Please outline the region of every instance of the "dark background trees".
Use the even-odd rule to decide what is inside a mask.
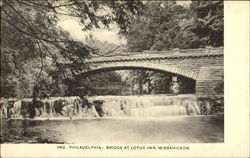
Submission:
[[[115,53],[118,46],[98,41],[90,41],[86,42],[73,40],[67,31],[65,31],[57,25],[62,16],[66,16],[77,19],[81,24],[83,30],[90,30],[94,28],[108,28],[109,24],[117,23],[120,29],[120,34],[126,37],[127,41],[127,51],[134,52],[149,50],[169,50],[175,48],[185,49],[186,48],[197,48],[209,46],[218,47],[223,45],[223,29],[224,25],[223,8],[223,1],[192,1],[189,6],[183,6],[179,5],[174,1],[156,1],[152,2],[148,1],[142,2],[136,0],[132,1],[92,1],[70,0],[61,1],[55,0],[43,0],[39,1],[31,0],[3,0],[1,8],[1,97],[24,97],[48,95],[52,96],[75,95],[79,94],[76,87],[83,87],[84,95],[93,88],[93,82],[107,82],[107,77],[116,78],[120,78],[116,73],[112,72],[107,75],[103,74],[98,75],[82,82],[78,82],[77,73],[88,68],[86,60],[92,56],[98,56],[111,53]],[[169,75],[143,70],[133,71],[132,70],[127,84],[139,84],[138,93],[152,93],[158,89],[160,82],[164,81],[169,88],[171,80]],[[146,83],[148,87],[148,92],[143,92],[142,88]]]
[[[174,1],[161,1],[151,2],[149,1],[145,3],[141,16],[132,19],[126,35],[128,42],[127,46],[129,51],[134,52],[149,50],[171,50],[175,48],[183,49],[198,48],[203,48],[208,46],[217,47],[223,46],[224,38],[223,40],[224,20],[223,1],[192,1],[189,6],[180,6]],[[143,71],[131,71],[131,76],[138,76],[132,78],[134,83],[141,84],[141,79],[149,79],[151,84],[150,87],[154,87],[157,89],[154,85],[160,84],[164,80],[168,80],[168,84],[170,82],[169,75],[160,74],[157,72],[150,72],[145,70]],[[180,92],[186,93],[190,93],[194,91],[194,84],[192,81],[179,76],[180,82],[184,83],[180,87]],[[167,85],[167,90],[170,85]]]
[[[170,50],[174,48],[178,48],[182,49],[189,48],[197,48],[209,46],[218,47],[223,46],[223,39],[224,19],[223,12],[223,1],[192,1],[189,6],[182,6],[178,5],[175,1],[158,1],[154,2],[147,2],[143,8],[142,15],[137,18],[132,19],[127,32],[126,36],[128,40],[128,47],[131,51],[156,50]]]

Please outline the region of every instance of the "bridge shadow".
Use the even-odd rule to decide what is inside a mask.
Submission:
[[[196,80],[182,75],[161,70],[152,68],[136,67],[110,67],[108,68],[96,69],[82,73],[78,75],[79,80],[86,80],[86,78],[92,83],[93,89],[95,95],[134,95],[165,94],[169,95],[184,94],[195,94]],[[129,81],[130,82],[124,81],[123,74],[122,70],[131,71],[137,70],[141,71],[155,73],[147,79],[143,78],[140,84],[140,81],[136,81],[136,83]],[[114,74],[109,73],[114,71],[119,72],[120,78],[117,79],[111,78],[112,81],[108,81],[107,77],[108,78]],[[133,90],[133,86],[137,86],[146,87],[147,90],[137,91]],[[171,90],[171,85],[173,89],[174,83],[181,89],[177,89],[177,93]],[[147,80],[157,80],[153,82],[155,83],[151,83]],[[131,78],[134,76],[128,76]],[[151,90],[148,90],[150,86]]]

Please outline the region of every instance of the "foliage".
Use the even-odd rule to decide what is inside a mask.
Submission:
[[[133,23],[131,23],[130,28],[127,35],[129,48],[133,51],[156,50],[164,50],[178,47],[178,43],[177,36],[181,26],[178,26],[179,21],[185,16],[186,8],[176,5],[176,3],[164,2],[158,1],[160,2],[146,2],[142,15],[138,18],[133,19]]]
[[[192,1],[191,5],[190,6],[190,19],[191,23],[186,26],[192,29],[191,30],[201,41],[201,43],[199,47],[203,46],[211,46],[216,47],[223,46],[223,41],[224,41],[223,37],[224,25],[224,8],[223,1]]]
[[[198,100],[201,111],[201,114],[219,114],[224,113],[224,97],[220,96],[216,96],[204,97],[200,96],[199,98],[198,96]]]
[[[3,0],[1,7],[1,34],[2,38],[1,49],[2,47],[1,56],[3,57],[1,61],[1,96],[8,97],[18,97],[31,96],[31,92],[34,97],[40,95],[39,89],[45,89],[49,91],[50,95],[57,94],[57,87],[63,87],[65,84],[66,94],[71,95],[75,84],[77,73],[88,68],[86,61],[95,50],[83,43],[73,40],[68,34],[56,25],[62,16],[69,16],[79,19],[82,25],[84,30],[102,27],[107,27],[112,23],[117,23],[120,27],[122,32],[126,32],[126,27],[129,22],[129,17],[138,15],[142,3],[138,1],[91,1],[67,0],[63,1],[55,0],[42,0],[38,1],[30,0]],[[106,9],[105,13],[102,12]],[[50,80],[52,76],[53,80]]]
[[[215,46],[213,47],[223,46],[223,25],[224,21],[223,14],[223,1],[192,1],[189,8],[184,7],[180,6],[173,2],[163,2],[147,2],[142,13],[142,16],[133,19],[131,24],[129,27],[127,35],[128,41],[128,46],[131,51],[158,50],[169,50],[175,48],[196,48],[208,46]]]
[[[81,93],[85,96],[92,87],[91,81],[104,80],[105,75],[98,75],[93,78],[80,83],[77,74],[82,71],[88,69],[87,59],[94,55],[100,56],[115,53],[119,46],[105,43],[98,41],[88,41],[84,43],[73,39],[57,25],[60,19],[65,16],[78,19],[82,26],[83,30],[90,30],[96,28],[109,27],[110,24],[116,23],[120,28],[122,34],[127,38],[129,51],[160,50],[167,50],[175,48],[196,48],[210,46],[223,46],[223,1],[192,1],[189,7],[178,6],[175,1],[167,1],[141,2],[137,0],[129,1],[99,1],[67,0],[63,1],[57,0],[3,0],[1,6],[1,36],[3,40],[1,42],[1,96],[6,97],[50,96],[75,95]],[[160,89],[162,81],[167,86],[171,86],[169,75],[146,71],[139,70],[131,72],[130,76],[127,81],[131,84],[138,84],[138,90],[140,94],[149,93],[159,93],[153,89]],[[105,77],[116,78],[117,74],[109,74]],[[83,87],[83,91],[77,90],[77,87]],[[169,88],[164,91],[169,93]],[[182,90],[186,88],[181,86]],[[145,91],[145,84],[147,87]]]
[[[224,21],[223,12],[223,1],[192,1],[189,7],[178,6],[175,1],[164,1],[150,2],[146,2],[142,12],[142,16],[132,19],[126,36],[128,40],[128,47],[131,52],[135,52],[147,50],[170,50],[175,48],[186,49],[210,46],[216,47],[223,46],[223,25]],[[132,81],[130,83],[143,81],[147,78],[153,80],[161,75],[155,72],[149,75],[148,71],[132,71],[129,77]],[[179,76],[180,84],[179,88],[180,93],[193,93],[194,91],[195,83],[191,80]],[[169,79],[162,77],[166,80],[170,81]],[[171,86],[172,82],[168,85]]]

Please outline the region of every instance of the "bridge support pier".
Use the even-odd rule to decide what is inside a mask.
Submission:
[[[198,78],[196,82],[196,94],[201,96],[218,95],[222,95],[224,92],[224,74],[223,67],[221,66],[211,66],[209,67],[202,67],[198,76]]]

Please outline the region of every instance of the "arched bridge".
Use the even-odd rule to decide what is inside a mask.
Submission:
[[[143,69],[163,71],[181,75],[192,79],[196,80],[196,93],[200,95],[211,95],[218,94],[217,90],[218,86],[223,85],[224,74],[223,63],[223,48],[213,48],[210,47],[202,49],[185,49],[183,50],[175,49],[171,51],[150,51],[127,53],[123,53],[118,55],[110,56],[106,56],[93,58],[89,61],[90,65],[90,70],[81,73],[88,74],[94,74],[100,72],[112,70],[133,69]]]

